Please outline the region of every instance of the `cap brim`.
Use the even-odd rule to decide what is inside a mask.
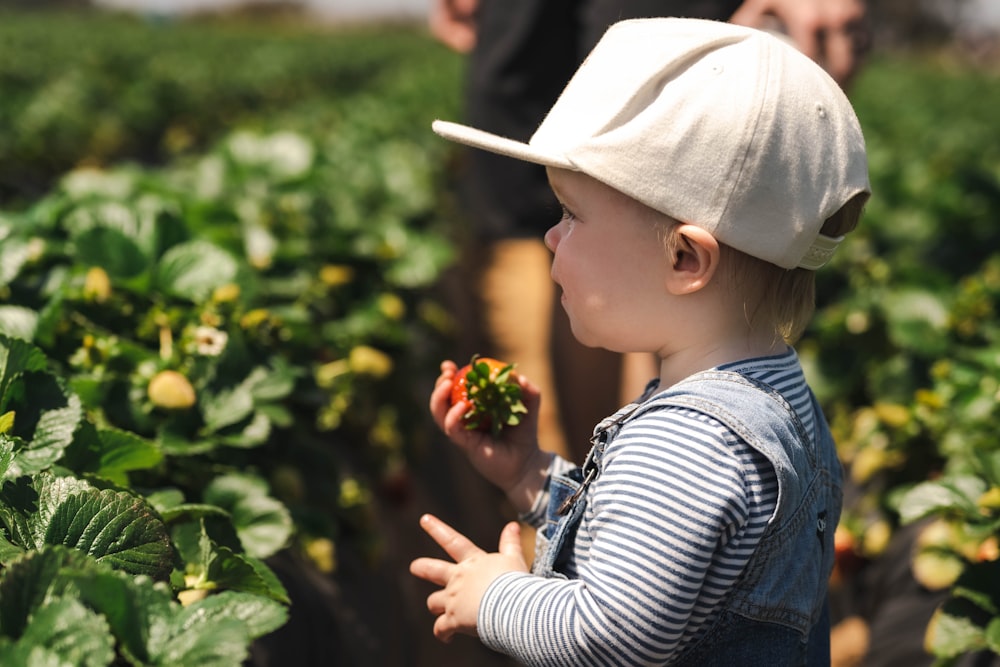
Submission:
[[[546,166],[574,170],[578,169],[564,156],[541,150],[529,144],[513,140],[460,124],[436,119],[431,125],[434,132],[446,139],[459,143],[509,157]]]

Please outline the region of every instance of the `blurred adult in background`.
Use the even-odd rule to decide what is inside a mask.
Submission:
[[[462,341],[454,359],[477,352],[517,363],[547,397],[540,410],[539,440],[543,447],[580,463],[588,452],[590,433],[580,429],[599,422],[637,394],[656,371],[651,359],[628,357],[580,345],[573,337],[549,276],[550,256],[542,241],[545,231],[559,219],[560,209],[548,187],[544,168],[484,151],[469,151],[462,154],[457,183],[463,215],[467,220],[458,298],[466,298]],[[432,33],[447,46],[469,55],[465,93],[465,120],[468,125],[526,142],[582,60],[612,23],[627,18],[667,16],[728,20],[745,25],[784,31],[802,51],[822,64],[840,84],[846,86],[858,68],[867,43],[865,26],[866,4],[861,0],[520,0],[434,0],[429,20]]]

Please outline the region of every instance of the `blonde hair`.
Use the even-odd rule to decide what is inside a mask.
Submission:
[[[726,286],[742,295],[744,314],[748,327],[772,326],[776,341],[779,337],[789,344],[795,343],[801,336],[811,320],[815,307],[815,271],[801,268],[785,269],[767,261],[754,257],[720,242],[720,278]],[[824,222],[821,233],[834,238],[848,233],[856,227],[868,195],[864,192],[854,197]],[[663,241],[668,257],[675,257],[682,242],[677,232],[679,222],[660,213],[659,223],[663,231]]]
[[[815,271],[801,268],[786,269],[747,254],[728,246],[722,245],[720,268],[723,279],[727,285],[740,286],[747,323],[750,327],[772,325],[776,337],[781,337],[787,344],[792,344],[800,338],[810,321],[815,309]],[[824,222],[820,232],[827,236],[835,237],[850,233],[857,225],[868,194],[858,194]]]

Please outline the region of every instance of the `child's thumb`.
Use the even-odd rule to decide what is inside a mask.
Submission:
[[[515,521],[511,521],[505,525],[500,535],[498,549],[499,553],[509,556],[517,556],[523,559],[523,554],[521,540],[521,531],[519,523]]]

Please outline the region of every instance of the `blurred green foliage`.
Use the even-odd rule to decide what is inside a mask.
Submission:
[[[458,60],[426,40],[420,32],[405,28],[357,28],[330,36],[329,31],[284,23],[202,23],[183,24],[85,12],[16,12],[0,9],[0,203],[6,208],[28,202],[45,193],[59,175],[79,165],[101,166],[123,160],[152,164],[205,149],[224,132],[235,127],[274,127],[311,130],[335,124],[349,106],[369,105],[371,129],[378,129],[384,100],[391,97],[401,113],[428,113],[427,104],[449,110],[457,96],[452,83]],[[422,135],[426,124],[416,123],[392,131]]]
[[[972,649],[1000,652],[1000,597],[994,583],[1000,575],[995,544],[1000,528],[1000,461],[997,426],[1000,415],[1000,315],[996,309],[1000,293],[1000,125],[995,109],[1000,102],[1000,69],[971,66],[953,53],[911,54],[878,54],[850,92],[865,131],[874,193],[858,230],[850,235],[829,269],[818,274],[818,314],[801,345],[814,385],[833,425],[840,452],[861,495],[846,513],[843,528],[853,533],[862,555],[878,557],[900,523],[929,522],[918,539],[912,569],[919,582],[931,588],[952,590],[953,595],[929,630],[925,645],[944,663]]]
[[[432,116],[454,112],[458,60],[411,29],[322,33],[252,25],[154,25],[90,15],[7,14],[0,18],[0,168],[8,204],[0,212],[0,523],[0,662],[38,655],[75,664],[241,664],[250,642],[285,623],[288,595],[263,560],[285,548],[298,549],[323,573],[335,570],[338,556],[376,558],[380,544],[373,515],[375,495],[406,496],[409,453],[429,431],[418,378],[433,374],[449,318],[429,293],[453,254],[435,210],[444,146],[427,131]],[[17,604],[19,589],[34,586],[38,568],[58,570],[30,604]],[[130,527],[114,543],[87,536],[108,520]],[[73,623],[100,640],[52,642],[60,627]],[[197,633],[183,633],[195,616],[210,618]],[[137,628],[113,621],[130,617],[141,619]],[[61,516],[82,504],[74,522]]]

